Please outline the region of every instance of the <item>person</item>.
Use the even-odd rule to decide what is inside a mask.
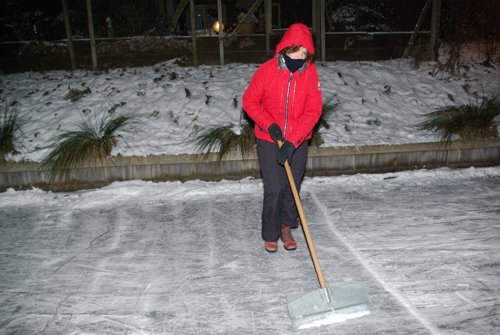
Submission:
[[[298,227],[298,214],[284,166],[286,160],[290,165],[298,191],[305,173],[309,142],[312,136],[312,132],[322,113],[322,96],[317,72],[314,62],[314,47],[311,34],[307,26],[299,22],[290,26],[276,47],[276,53],[274,57],[260,65],[254,74],[242,98],[243,108],[247,114],[255,122],[254,133],[257,140],[257,151],[264,188],[261,235],[267,252],[277,252],[278,242],[281,238],[285,250],[295,250],[297,246],[291,230]],[[278,142],[282,143],[280,148]]]

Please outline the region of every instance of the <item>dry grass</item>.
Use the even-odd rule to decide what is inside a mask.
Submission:
[[[493,138],[498,137],[498,121],[496,120],[500,115],[500,101],[497,96],[493,98],[485,98],[479,103],[471,103],[460,105],[445,106],[424,115],[426,119],[418,125],[418,129],[425,131],[431,131],[436,133],[442,142],[449,142],[455,139],[472,140],[482,138]]]
[[[20,129],[22,124],[21,120],[15,112],[10,112],[6,109],[0,124],[0,162],[6,162],[6,156],[11,153],[16,153],[15,142],[15,138],[16,134]]]
[[[70,169],[80,166],[85,162],[96,161],[102,162],[105,159],[110,157],[112,149],[118,143],[116,132],[124,127],[131,120],[131,116],[119,116],[111,119],[103,118],[95,125],[85,121],[79,125],[77,130],[65,132],[57,137],[52,150],[42,161],[41,166],[41,170],[49,173],[51,180],[58,176],[67,177]]]
[[[245,122],[242,127],[239,134],[234,131],[234,125],[230,124],[216,127],[207,130],[201,134],[195,139],[195,143],[197,143],[197,152],[206,154],[202,157],[206,158],[208,154],[215,152],[218,153],[219,162],[230,153],[239,151],[242,155],[243,158],[248,157],[250,152],[254,150],[255,146],[255,141],[253,133],[253,129],[250,124]]]

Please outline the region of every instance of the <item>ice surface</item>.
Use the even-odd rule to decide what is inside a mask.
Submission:
[[[286,296],[319,289],[302,233],[294,231],[300,247],[294,253],[280,249],[275,255],[265,252],[260,238],[261,180],[247,180],[212,183],[199,181],[158,183],[136,181],[118,182],[101,189],[67,193],[10,190],[0,194],[0,334],[295,334],[287,311]],[[500,167],[482,169],[418,171],[390,174],[345,176],[307,179],[302,188],[303,205],[328,286],[344,282],[364,282],[372,307],[371,315],[339,323],[303,330],[300,334],[384,335],[389,334],[498,334],[500,330],[500,200]]]

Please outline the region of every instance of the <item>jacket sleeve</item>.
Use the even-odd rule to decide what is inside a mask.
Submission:
[[[300,146],[308,137],[308,136],[312,131],[322,114],[322,105],[323,105],[321,89],[320,88],[318,75],[315,67],[313,66],[309,69],[311,73],[310,89],[307,94],[303,113],[300,117],[300,120],[294,120],[296,125],[295,129],[287,135],[287,140],[293,143],[296,148]]]
[[[272,115],[263,108],[262,100],[264,95],[265,88],[266,82],[265,76],[265,72],[260,66],[256,71],[251,80],[248,87],[243,96],[242,99],[243,108],[250,118],[254,121],[257,126],[266,131],[269,127],[274,121]]]

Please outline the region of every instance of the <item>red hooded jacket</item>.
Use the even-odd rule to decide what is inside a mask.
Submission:
[[[314,54],[314,47],[309,29],[304,24],[292,24],[276,47],[276,56],[262,64],[256,71],[242,99],[243,107],[246,112],[255,123],[254,133],[257,138],[274,143],[267,130],[272,123],[278,124],[282,130],[284,139],[291,142],[296,148],[312,137],[312,130],[322,114],[322,98],[317,71],[315,65],[307,62],[302,68],[293,73],[288,70],[282,58],[278,53],[286,47],[296,45],[302,46],[307,49],[309,53]]]

